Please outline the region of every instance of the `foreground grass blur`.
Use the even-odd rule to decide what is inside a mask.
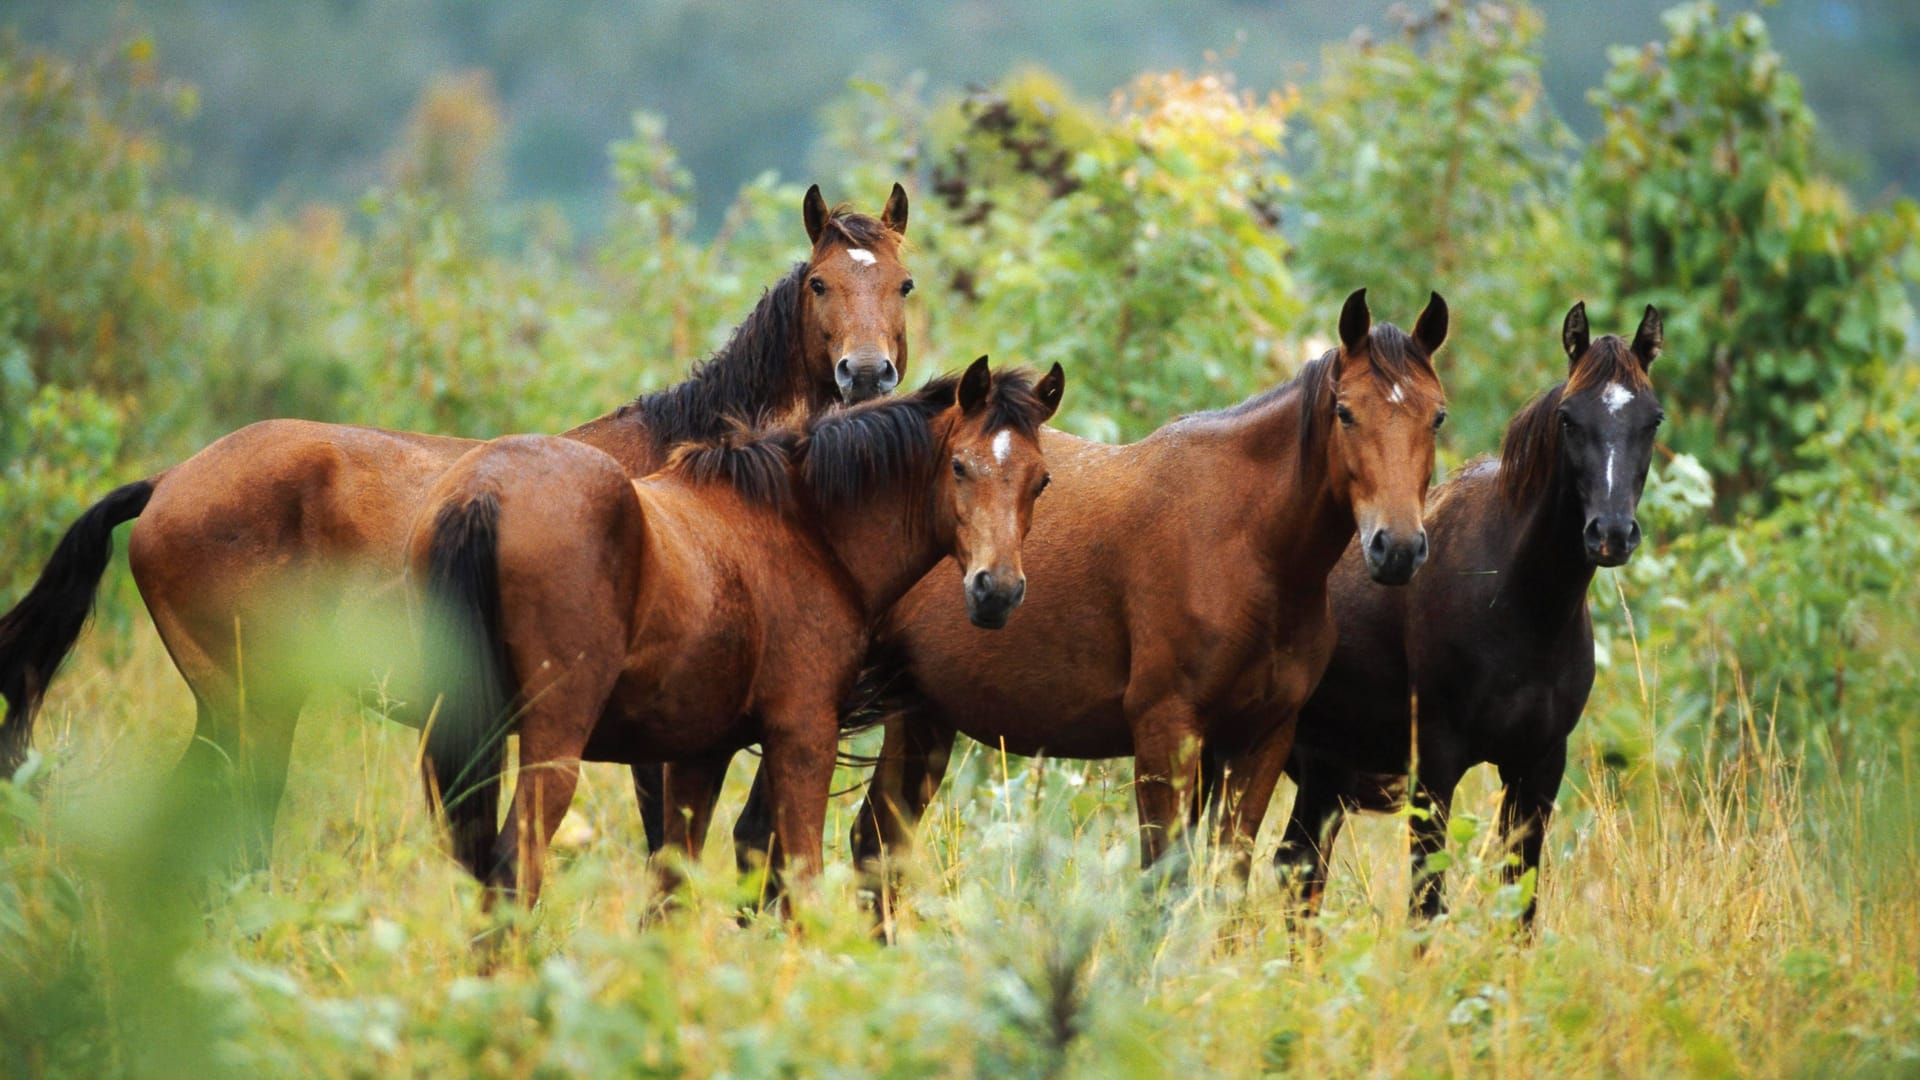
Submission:
[[[232,883],[200,884],[219,820],[157,792],[191,731],[191,702],[149,630],[91,636],[49,703],[40,744],[54,761],[23,789],[1,784],[0,1071],[8,1075],[1081,1075],[1252,1074],[1280,1068],[1334,1074],[1909,1075],[1920,1066],[1920,809],[1912,750],[1850,779],[1817,780],[1767,747],[1765,714],[1751,714],[1750,742],[1714,770],[1586,767],[1564,793],[1550,840],[1540,941],[1524,948],[1506,930],[1519,896],[1498,884],[1492,777],[1472,776],[1460,799],[1452,916],[1426,931],[1403,922],[1407,880],[1401,821],[1364,818],[1343,837],[1326,914],[1310,942],[1289,934],[1266,866],[1244,897],[1208,870],[1199,889],[1156,892],[1137,874],[1126,766],[1025,762],[971,747],[931,819],[901,907],[896,947],[875,945],[841,853],[853,800],[833,804],[834,863],[796,923],[735,924],[731,853],[717,836],[690,906],[661,927],[639,928],[652,898],[631,791],[621,771],[592,766],[547,900],[491,968],[467,944],[482,925],[475,887],[445,855],[417,791],[414,732],[334,704],[311,709],[301,730],[271,872]],[[1639,693],[1628,672],[1614,672],[1596,690],[1616,703]]]

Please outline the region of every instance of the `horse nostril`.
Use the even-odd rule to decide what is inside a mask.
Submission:
[[[1597,518],[1591,518],[1587,523],[1583,532],[1583,537],[1589,545],[1598,545],[1602,539],[1602,532]]]
[[[879,386],[884,391],[889,392],[897,385],[899,377],[897,367],[890,361],[886,361],[879,377]]]
[[[1626,542],[1629,549],[1637,546],[1641,539],[1641,530],[1637,520],[1632,520],[1629,525]]]
[[[1414,548],[1414,556],[1416,560],[1425,560],[1429,553],[1429,545],[1428,536],[1423,528],[1416,534]]]
[[[843,357],[838,362],[836,366],[836,376],[844,381],[850,381],[853,376],[852,366],[850,358]]]
[[[1370,538],[1367,545],[1369,553],[1376,558],[1384,556],[1388,547],[1388,540],[1385,529],[1376,529]]]
[[[969,587],[971,593],[977,597],[985,597],[991,593],[993,582],[991,574],[983,570],[975,575]]]

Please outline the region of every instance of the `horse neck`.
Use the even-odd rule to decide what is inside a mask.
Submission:
[[[932,497],[924,478],[896,482],[865,497],[819,512],[820,530],[823,540],[858,592],[862,608],[870,620],[877,619],[938,565],[951,548],[951,536],[942,536],[934,519]]]
[[[1517,594],[1531,598],[1533,608],[1558,614],[1584,602],[1595,568],[1584,558],[1581,534],[1584,524],[1581,502],[1563,467],[1556,467],[1550,484],[1531,506],[1508,508],[1507,519],[1511,522],[1508,546],[1511,579],[1521,588]],[[1504,498],[1497,491],[1492,498]]]
[[[1303,447],[1300,440],[1302,387],[1279,395],[1235,419],[1236,437],[1228,443],[1254,467],[1276,480],[1250,486],[1257,499],[1253,512],[1261,548],[1287,576],[1305,580],[1324,579],[1340,558],[1357,529],[1351,503],[1335,494],[1330,478],[1330,424],[1322,426],[1315,438]]]

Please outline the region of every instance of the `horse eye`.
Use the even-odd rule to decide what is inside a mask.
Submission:
[[[1349,407],[1341,403],[1336,403],[1335,408],[1336,417],[1343,426],[1351,427],[1356,423],[1355,418]]]
[[[823,295],[826,291],[826,284],[822,278],[815,276],[810,279],[809,286],[815,295]]]
[[[1558,412],[1558,421],[1562,429],[1569,429],[1573,426],[1572,417],[1563,409]]]
[[[1432,425],[1434,430],[1439,430],[1446,420],[1448,415],[1446,411],[1443,409],[1436,414]]]
[[[963,462],[959,459],[955,458],[952,463],[952,467],[955,477],[964,479],[967,474],[967,469]]]
[[[1652,426],[1656,428],[1663,424],[1666,419],[1666,414],[1663,410],[1656,413],[1653,419]]]
[[[900,292],[903,297],[910,294],[915,289],[915,283],[912,279],[908,279],[901,284]]]
[[[1043,475],[1035,492],[1035,497],[1044,492],[1050,485],[1052,479],[1050,475]]]

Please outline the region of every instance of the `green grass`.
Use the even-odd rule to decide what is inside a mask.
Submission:
[[[1813,783],[1755,738],[1723,768],[1607,772],[1584,742],[1549,839],[1539,941],[1522,946],[1507,929],[1519,896],[1499,886],[1495,786],[1483,769],[1464,785],[1455,812],[1476,827],[1448,880],[1455,913],[1427,930],[1407,926],[1403,821],[1362,818],[1342,837],[1325,915],[1310,938],[1289,933],[1268,863],[1244,896],[1206,866],[1195,889],[1155,889],[1138,874],[1126,764],[1036,763],[970,748],[925,828],[890,948],[873,943],[843,852],[853,798],[833,802],[828,870],[794,919],[735,924],[731,852],[719,828],[687,908],[643,929],[653,897],[629,785],[621,770],[591,766],[544,902],[505,946],[486,954],[468,943],[484,927],[475,886],[445,855],[418,793],[415,733],[329,703],[308,710],[269,873],[208,889],[188,882],[196,831],[178,829],[153,791],[188,741],[191,702],[151,631],[138,619],[132,634],[90,634],[49,700],[37,744],[56,765],[0,806],[0,1074],[427,1076],[1255,1075],[1272,1069],[1336,1075],[1920,1076],[1920,809],[1911,754],[1860,780]],[[1638,700],[1632,671],[1610,671],[1595,690],[1600,701]],[[723,822],[739,807],[746,770],[737,766]],[[1269,819],[1266,854],[1290,796],[1283,791]]]

